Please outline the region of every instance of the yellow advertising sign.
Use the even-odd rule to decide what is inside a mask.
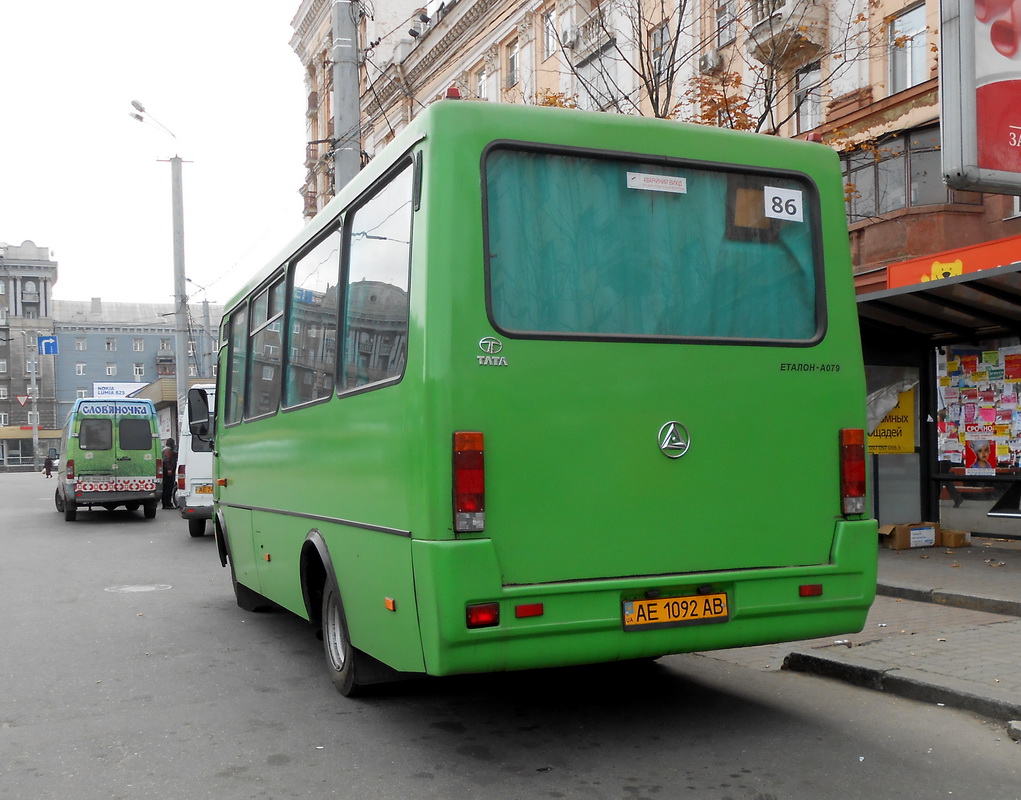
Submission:
[[[895,454],[914,453],[916,448],[915,435],[915,403],[914,388],[899,394],[897,406],[888,413],[877,427],[868,437],[868,449],[871,454]]]

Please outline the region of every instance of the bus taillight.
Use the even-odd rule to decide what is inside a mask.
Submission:
[[[184,491],[186,487],[186,466],[182,464],[178,466],[177,477],[177,490]]]
[[[863,429],[840,429],[840,471],[842,508],[843,514],[860,514],[865,513],[866,478],[864,433]]]
[[[162,480],[163,472],[162,459],[157,457],[155,464],[155,472],[158,484]]]
[[[455,532],[478,532],[484,529],[485,515],[484,455],[483,433],[459,431],[454,433],[453,446],[453,486],[454,528]]]

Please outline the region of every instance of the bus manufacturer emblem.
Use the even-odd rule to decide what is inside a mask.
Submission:
[[[660,449],[668,458],[675,459],[681,457],[688,451],[690,444],[689,434],[685,426],[676,420],[665,423],[659,430],[658,439]]]
[[[482,351],[489,355],[496,355],[503,349],[503,345],[501,341],[494,337],[487,336],[482,338],[479,342],[479,346]]]

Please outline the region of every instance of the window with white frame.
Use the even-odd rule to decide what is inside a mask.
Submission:
[[[0,400],[4,400],[8,399],[8,388],[4,386],[0,386]]]
[[[140,363],[133,363],[133,376],[136,378],[140,378],[144,376],[144,364]]]
[[[928,79],[926,43],[926,5],[919,5],[892,18],[889,23],[889,94],[894,94],[916,85]]]
[[[106,376],[115,376],[117,373],[117,365],[114,363],[106,363]]]
[[[105,342],[105,351],[117,351],[117,340],[113,338],[107,338]]]
[[[86,399],[89,395],[88,390],[83,388],[77,388],[76,391],[76,399]]]
[[[161,338],[159,344],[159,350],[164,351],[168,351],[172,349],[171,340],[166,338]]]
[[[716,0],[716,6],[715,10],[717,33],[717,47],[722,47],[734,41],[737,34],[737,0]]]
[[[25,373],[30,374],[34,372],[38,375],[39,373],[39,362],[37,358],[31,357],[27,357],[25,363]]]
[[[37,412],[27,411],[28,425],[39,425],[40,412],[36,411]]]
[[[138,352],[144,351],[144,338],[134,338],[132,342],[132,347],[133,351]]]
[[[543,58],[548,59],[556,53],[558,48],[558,41],[556,29],[556,17],[555,10],[551,8],[542,14],[543,31]]]
[[[0,359],[0,373],[6,373],[7,371],[7,360],[5,359]]]
[[[670,35],[668,23],[664,23],[650,30],[650,59],[654,74],[659,82],[665,81],[670,47]]]
[[[0,426],[6,426],[9,424],[9,420],[8,413],[4,412],[0,412]]]
[[[795,101],[796,107],[797,129],[799,133],[807,132],[819,126],[822,122],[822,112],[823,108],[821,90],[822,75],[820,64],[816,62],[800,70],[796,77]]]
[[[519,79],[519,44],[517,38],[505,45],[505,55],[506,77],[505,86],[509,88],[517,84]]]
[[[76,338],[75,343],[75,351],[87,351],[87,344],[85,338]]]
[[[487,77],[487,71],[485,66],[483,66],[475,73],[474,80],[474,88],[476,96],[482,100],[488,99]]]
[[[86,363],[75,363],[75,375],[82,376],[86,374]]]

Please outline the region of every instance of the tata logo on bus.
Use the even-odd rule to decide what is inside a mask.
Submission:
[[[686,427],[678,421],[671,421],[666,423],[659,429],[658,440],[660,450],[669,458],[673,459],[680,458],[688,451],[690,444],[690,438]]]
[[[477,356],[479,365],[490,366],[509,366],[506,357],[497,355],[503,350],[503,344],[498,338],[487,336],[480,339],[478,346],[486,355]]]

